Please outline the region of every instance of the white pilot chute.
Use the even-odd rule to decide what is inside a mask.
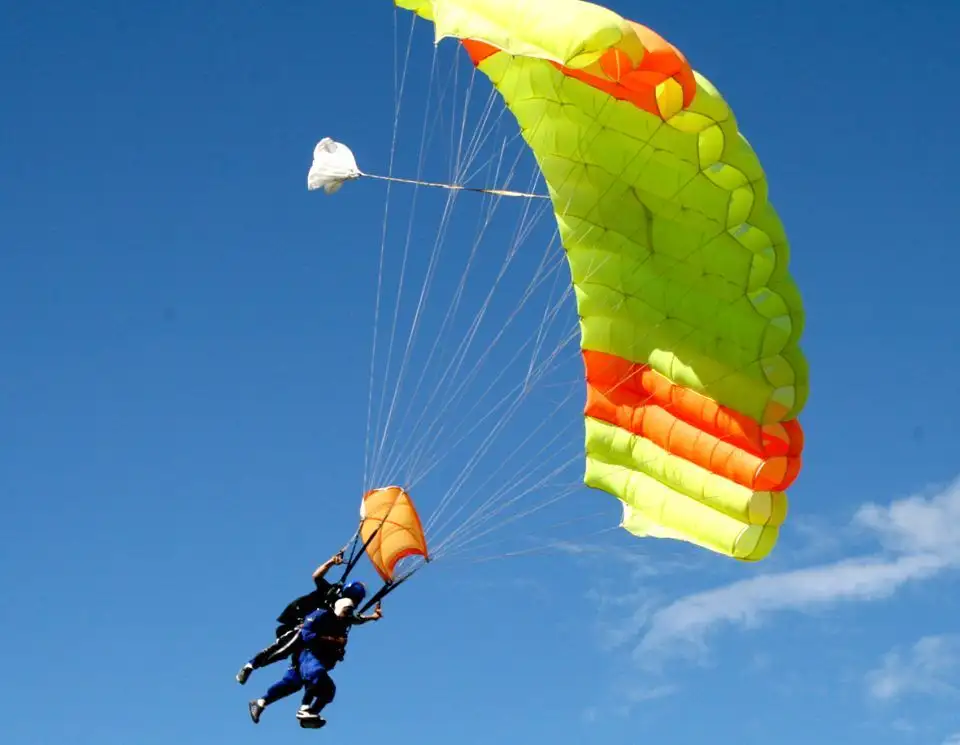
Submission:
[[[307,179],[308,191],[323,189],[325,193],[332,194],[338,191],[346,181],[353,180],[363,177],[376,180],[461,191],[490,194],[498,196],[549,199],[547,195],[502,189],[473,187],[366,173],[359,169],[354,155],[349,147],[326,136],[318,142],[314,149],[313,160]]]
[[[313,162],[309,171],[307,180],[308,190],[322,189],[328,194],[332,194],[338,191],[346,181],[359,178],[362,174],[357,166],[356,159],[350,148],[329,138],[325,137],[318,142],[314,149]]]

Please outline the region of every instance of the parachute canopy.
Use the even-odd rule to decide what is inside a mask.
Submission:
[[[367,555],[380,577],[387,583],[393,582],[396,565],[404,558],[412,556],[422,556],[425,560],[429,558],[426,541],[419,516],[409,494],[397,485],[373,490],[364,495],[361,506],[360,537],[366,547]]]
[[[603,7],[578,0],[395,0],[396,4],[434,22],[436,38],[457,37],[475,65],[499,90],[543,172],[570,267],[580,319],[582,355],[586,373],[585,484],[611,493],[623,502],[622,527],[635,534],[684,540],[742,560],[759,560],[771,551],[787,511],[786,489],[798,475],[803,439],[797,417],[808,396],[808,368],[798,345],[804,321],[801,297],[788,272],[789,249],[784,229],[768,199],[766,178],[754,151],[739,131],[733,113],[713,85],[691,67],[678,50],[654,32]],[[372,554],[388,572],[396,556],[423,547],[419,531],[391,526]],[[394,488],[369,494],[371,515],[395,499],[397,525],[412,525],[415,514],[406,494]]]

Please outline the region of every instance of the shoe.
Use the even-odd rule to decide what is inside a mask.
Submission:
[[[302,718],[298,717],[301,728],[312,729],[317,729],[321,728],[326,724],[326,720],[322,717],[318,715],[313,715],[307,718]]]
[[[302,706],[297,712],[296,716],[302,728],[312,728],[317,729],[322,727],[326,724],[326,720],[321,715],[311,712],[307,706]]]
[[[260,716],[265,708],[258,700],[253,700],[249,702],[248,707],[251,718],[255,724],[259,723]]]
[[[254,668],[251,663],[246,663],[241,669],[236,676],[237,682],[242,685],[246,682],[249,676],[252,672]]]

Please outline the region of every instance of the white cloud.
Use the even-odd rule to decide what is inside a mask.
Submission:
[[[944,563],[937,556],[919,555],[902,557],[889,561],[877,558],[854,559],[811,568],[760,576],[682,598],[652,614],[650,623],[636,650],[636,655],[644,657],[671,648],[675,651],[693,653],[701,651],[706,633],[722,623],[738,624],[749,627],[759,625],[765,616],[778,611],[803,610],[849,600],[875,600],[890,596],[902,585],[907,582],[932,576],[944,568]]]
[[[960,696],[960,690],[957,686],[958,673],[960,673],[960,635],[939,635],[923,637],[905,654],[899,649],[892,650],[884,658],[881,666],[867,674],[866,682],[870,696],[880,701],[889,701],[913,694],[921,694],[947,696]]]
[[[908,554],[931,554],[940,556],[951,563],[960,563],[960,478],[946,489],[930,498],[915,496],[894,502],[888,507],[871,504],[863,505],[855,516],[855,522],[877,534],[883,544],[891,550]]]
[[[626,717],[630,715],[636,706],[677,694],[680,690],[679,685],[667,684],[644,687],[629,683],[615,688],[616,696],[602,706],[596,705],[587,707],[582,713],[583,720],[588,723],[592,723],[603,717]]]
[[[916,725],[911,721],[905,718],[901,717],[892,721],[890,726],[895,731],[907,734],[914,734],[918,731]]]
[[[960,731],[959,731],[949,736],[943,741],[942,745],[960,745]]]
[[[671,684],[648,687],[634,687],[624,691],[624,695],[627,700],[633,703],[638,703],[655,700],[673,695],[679,692],[679,686]]]
[[[582,711],[582,719],[589,724],[593,724],[600,716],[600,711],[598,706],[589,706]]]
[[[947,570],[960,567],[960,479],[932,497],[914,496],[884,506],[871,503],[860,508],[854,516],[853,526],[869,532],[877,538],[884,550],[875,555],[849,559],[797,570],[766,574],[681,598],[650,614],[647,610],[645,628],[634,653],[640,660],[653,661],[667,652],[694,656],[703,650],[706,635],[716,627],[725,624],[757,626],[771,613],[790,610],[801,611],[849,601],[871,601],[889,597],[908,583],[929,579]]]
[[[682,559],[676,558],[665,558],[659,555],[655,558],[633,547],[629,549],[615,547],[602,543],[579,542],[567,540],[559,540],[549,544],[552,549],[585,560],[591,560],[600,565],[608,564],[612,558],[621,566],[629,567],[631,580],[639,582],[643,580],[668,574],[688,572],[704,563],[704,557],[698,557]],[[615,598],[609,597],[606,602],[615,602]]]

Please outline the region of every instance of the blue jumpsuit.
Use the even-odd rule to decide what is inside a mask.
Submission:
[[[322,637],[346,637],[350,624],[350,619],[337,617],[331,610],[319,609],[305,617],[300,634],[300,646],[284,677],[269,688],[263,698],[267,705],[292,694],[303,688],[312,699],[311,711],[317,713],[334,699],[336,688],[329,672],[342,657],[343,647]]]

